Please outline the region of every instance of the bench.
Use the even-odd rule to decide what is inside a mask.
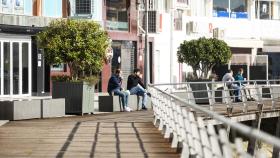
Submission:
[[[99,112],[112,112],[123,111],[122,104],[119,96],[99,95],[101,96],[98,96],[99,100]],[[130,95],[128,98],[128,106],[134,110],[140,110],[141,108],[142,100],[141,96],[134,95]],[[151,102],[150,97],[148,97],[147,106],[147,108],[151,108]]]

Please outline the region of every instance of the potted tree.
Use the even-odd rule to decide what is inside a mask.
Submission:
[[[60,19],[51,22],[47,28],[38,34],[38,40],[40,45],[45,51],[44,55],[47,63],[51,65],[58,64],[67,64],[70,70],[70,76],[57,76],[53,79],[52,98],[65,98],[66,106],[65,108],[66,114],[74,114],[93,113],[94,95],[94,87],[98,80],[98,77],[101,70],[106,59],[106,53],[109,47],[109,39],[107,33],[103,30],[99,24],[93,21],[83,20]]]
[[[228,45],[224,41],[214,38],[207,38],[203,37],[196,40],[185,41],[181,43],[177,53],[178,61],[181,63],[185,63],[192,67],[193,71],[192,76],[192,80],[188,80],[189,82],[206,81],[210,81],[210,75],[212,74],[212,70],[215,65],[223,64],[227,64],[231,58],[232,54],[230,49]],[[205,84],[190,84],[193,91],[205,90],[206,86]],[[207,98],[207,93],[198,92],[194,93],[194,98]],[[196,99],[196,103],[208,103],[208,100],[204,99]]]

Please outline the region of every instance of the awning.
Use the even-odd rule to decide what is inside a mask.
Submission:
[[[26,26],[10,25],[0,24],[0,33],[4,33],[17,34],[23,34],[34,35],[43,30],[45,28],[39,27]]]
[[[263,48],[264,44],[265,43],[261,40],[255,39],[224,39],[224,40],[230,47],[243,48]]]

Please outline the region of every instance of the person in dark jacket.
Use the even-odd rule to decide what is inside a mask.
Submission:
[[[146,108],[147,102],[147,91],[145,85],[144,85],[140,76],[141,75],[140,70],[140,69],[136,68],[138,69],[135,69],[133,74],[129,75],[127,83],[127,90],[129,90],[131,95],[137,95],[142,96],[142,110],[147,110],[147,106]]]
[[[119,69],[118,68],[115,72],[115,74],[111,76],[110,80],[109,78],[108,86],[107,90],[110,96],[115,95],[117,95],[122,98],[121,99],[124,110],[128,112],[133,111],[128,107],[127,102],[128,104],[128,98],[129,94],[127,92],[123,91],[122,90],[122,86],[121,88],[122,83],[121,70]]]

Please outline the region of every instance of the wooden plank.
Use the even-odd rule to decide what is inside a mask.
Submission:
[[[64,157],[89,157],[92,153],[92,146],[95,142],[94,157],[117,157],[117,149],[119,149],[119,155],[122,157],[145,157],[145,156],[158,158],[160,157],[169,158],[177,158],[181,155],[174,149],[170,148],[170,143],[162,137],[160,133],[152,123],[152,111],[144,112],[120,113],[116,113],[116,114],[85,117],[58,118],[45,120],[30,120],[18,122],[11,122],[0,128],[0,157],[56,157],[58,153],[62,153]],[[80,122],[80,126],[72,133],[74,127],[77,122]],[[101,122],[98,133],[96,133],[97,126],[97,122]],[[116,120],[121,122],[117,122],[117,132],[116,134],[114,123]],[[64,149],[65,143],[69,144],[67,148]],[[132,128],[132,122],[134,122],[134,126]],[[146,149],[144,154],[142,149]],[[68,138],[72,136],[72,140]],[[118,140],[115,139],[117,135]],[[135,131],[137,128],[137,134]]]

